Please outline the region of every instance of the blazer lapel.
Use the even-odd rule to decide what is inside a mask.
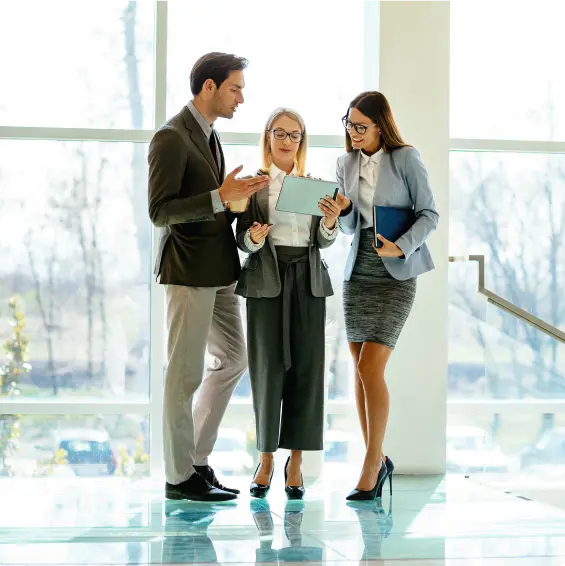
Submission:
[[[360,166],[360,161],[361,157],[358,150],[354,152],[350,152],[345,173],[346,176],[345,181],[345,186],[349,188],[350,192],[350,198],[355,202],[359,203],[359,188]]]
[[[254,195],[255,196],[258,214],[259,219],[263,221],[262,223],[267,224],[269,223],[269,187],[266,187]],[[270,232],[267,236],[267,242],[269,246],[276,261],[277,256],[274,244],[272,240]],[[264,174],[263,172],[259,171],[258,174]]]
[[[267,187],[256,193],[257,205],[260,212],[264,220],[265,224],[269,223],[269,187]]]
[[[213,157],[209,146],[209,142],[201,128],[192,115],[189,109],[186,106],[183,111],[183,117],[187,128],[190,132],[191,139],[204,156],[210,165],[217,179],[221,184],[220,172]]]

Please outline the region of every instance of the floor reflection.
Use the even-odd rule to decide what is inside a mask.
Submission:
[[[239,501],[221,504],[164,501],[161,481],[140,483],[76,481],[64,483],[41,479],[24,483],[0,482],[0,564],[18,565],[89,566],[104,564],[137,564],[145,566],[164,564],[244,564],[307,563],[320,565],[385,563],[422,565],[433,559],[435,565],[463,566],[462,558],[471,558],[477,564],[521,564],[520,557],[532,557],[536,566],[565,563],[565,513],[560,509],[521,499],[462,478],[400,476],[393,497],[369,502],[345,502],[347,482],[334,478],[309,486],[305,501],[287,501],[284,491],[284,481],[275,481],[267,500],[250,500],[245,490],[249,478],[241,478],[238,485],[243,491]]]
[[[359,521],[364,546],[364,550],[361,558],[361,562],[368,560],[381,559],[381,547],[383,540],[389,537],[393,529],[392,500],[391,496],[389,504],[389,510],[385,511],[383,504],[381,499],[370,501],[347,502],[347,506],[354,510]]]
[[[250,504],[251,513],[258,531],[260,544],[256,551],[256,563],[287,562],[318,562],[323,559],[324,549],[322,543],[318,546],[303,543],[302,527],[305,505],[304,501],[288,501],[285,506],[283,527],[286,539],[287,545],[279,549],[273,548],[274,530],[274,522],[268,500],[258,501],[253,499]]]
[[[230,507],[211,504],[200,504],[196,506],[191,506],[185,502],[180,503],[172,501],[165,501],[165,508],[164,539],[162,553],[162,564],[191,563],[218,563],[218,559],[213,542],[208,535],[208,530],[218,512],[226,511]]]

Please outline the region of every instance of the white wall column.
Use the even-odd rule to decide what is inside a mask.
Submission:
[[[391,411],[385,450],[393,459],[400,473],[442,473],[445,468],[446,395],[447,387],[447,321],[448,299],[447,276],[448,256],[449,136],[449,63],[450,41],[450,3],[442,1],[385,1],[380,3],[380,89],[389,100],[404,138],[418,149],[429,172],[440,216],[439,228],[429,241],[436,267],[434,271],[419,278],[416,303],[390,362],[387,378],[391,395]]]

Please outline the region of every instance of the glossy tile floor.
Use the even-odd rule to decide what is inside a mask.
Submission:
[[[383,502],[349,504],[343,499],[350,485],[341,478],[327,478],[308,488],[305,502],[286,502],[282,482],[275,481],[267,500],[251,500],[244,493],[237,504],[210,505],[185,502],[164,502],[161,482],[130,482],[116,478],[98,479],[0,479],[0,565],[44,565],[198,564],[203,563],[240,564],[305,563],[330,565],[345,564],[380,564],[392,566],[475,566],[541,566],[565,564],[565,512],[553,507],[519,498],[460,477],[407,477],[395,476],[392,507],[387,496]],[[245,489],[249,478],[239,478],[225,483]]]

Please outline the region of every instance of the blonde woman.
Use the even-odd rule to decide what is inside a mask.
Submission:
[[[305,176],[306,167],[307,137],[305,123],[298,112],[280,107],[269,116],[261,142],[261,170],[271,178],[270,186],[253,195],[246,212],[238,218],[237,241],[241,249],[248,253],[235,293],[247,299],[247,346],[257,434],[257,446],[261,456],[249,491],[253,497],[265,497],[269,490],[274,469],[274,453],[279,448],[289,449],[291,453],[285,465],[285,491],[289,499],[303,499],[304,491],[301,468],[303,450],[323,450],[325,306],[325,298],[333,294],[330,278],[319,249],[331,246],[337,236],[340,205],[330,198],[320,203],[320,216],[308,216],[277,211],[275,207],[285,175]]]

